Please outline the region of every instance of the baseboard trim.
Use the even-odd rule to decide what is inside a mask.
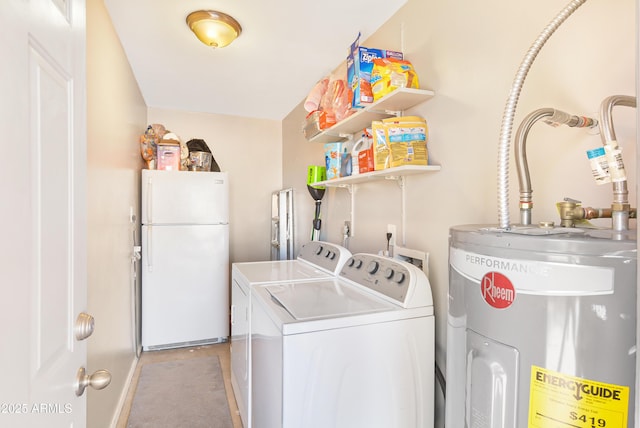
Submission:
[[[117,410],[114,414],[110,427],[113,428],[117,428],[119,419],[123,412],[123,409],[129,394],[132,384],[131,386],[139,361],[139,356],[134,355],[129,372],[127,376],[126,382],[119,399],[117,407],[116,406]]]

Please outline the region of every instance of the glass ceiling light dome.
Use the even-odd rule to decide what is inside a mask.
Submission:
[[[208,46],[221,48],[230,44],[240,35],[242,30],[240,25],[233,17],[221,12],[209,10],[201,10],[190,13],[186,19],[187,24],[201,42]]]

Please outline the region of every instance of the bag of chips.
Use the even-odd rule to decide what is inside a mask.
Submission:
[[[428,165],[428,154],[426,145],[428,137],[428,127],[425,119],[415,116],[396,117],[382,120],[386,131],[387,140],[389,145],[389,167],[394,167],[408,165]]]
[[[409,61],[388,57],[390,58],[376,58],[373,62],[373,67],[371,75],[371,84],[374,100],[378,100],[387,94],[398,88],[419,88],[418,77],[412,65]]]

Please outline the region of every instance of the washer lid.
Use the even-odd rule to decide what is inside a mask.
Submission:
[[[296,260],[288,260],[284,261],[274,261],[252,262],[234,263],[233,269],[245,277],[248,282],[253,284],[266,283],[273,283],[285,281],[298,281],[322,279],[332,277],[331,274],[309,263]]]
[[[394,310],[397,306],[353,287],[336,281],[318,281],[320,282],[276,284],[265,287],[272,298],[279,304],[295,319],[300,321],[324,318]]]

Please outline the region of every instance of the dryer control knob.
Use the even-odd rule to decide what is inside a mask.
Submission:
[[[362,260],[358,260],[360,259],[356,260],[355,261],[355,267],[356,269],[360,269],[361,268],[363,264]]]
[[[390,279],[394,276],[394,273],[393,269],[389,268],[387,268],[384,274],[385,278]]]
[[[401,284],[405,279],[405,274],[401,272],[397,272],[393,278],[393,281],[399,284]]]
[[[377,261],[374,261],[370,262],[367,268],[368,273],[373,274],[378,270],[379,265]]]
[[[351,258],[347,261],[347,266],[350,267],[354,267],[355,263],[355,259]]]
[[[323,247],[322,246],[318,246],[318,248],[317,248],[315,253],[317,254],[315,255],[320,255],[322,253],[323,249]]]

